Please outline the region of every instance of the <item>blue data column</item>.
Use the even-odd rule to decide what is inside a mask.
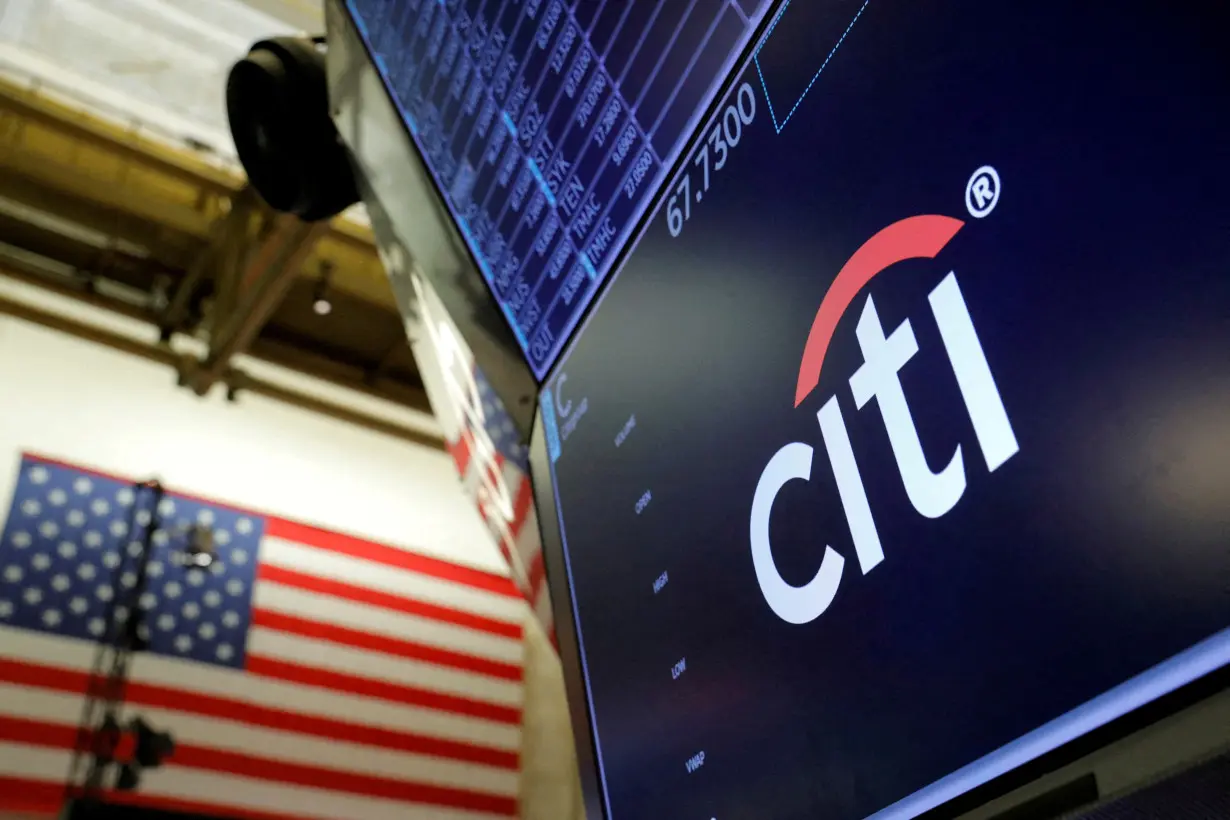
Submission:
[[[378,67],[481,270],[541,376],[567,330],[598,288],[707,101],[717,88],[730,61],[762,18],[767,0],[415,0],[347,0]]]

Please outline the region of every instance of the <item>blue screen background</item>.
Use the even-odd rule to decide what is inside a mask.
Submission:
[[[755,114],[716,171],[717,143],[708,139],[710,185],[699,148],[669,185],[656,213],[552,377],[547,414],[557,501],[607,804],[611,818],[858,818],[911,816],[1150,697],[1230,660],[1230,146],[1230,71],[1219,38],[1227,11],[1150,2],[1094,3],[793,2],[717,110],[719,125],[745,82],[755,95]],[[853,330],[870,295],[888,332],[908,317],[919,349],[899,374],[930,467],[937,470],[961,444],[967,485],[957,506],[937,520],[920,517],[906,497],[876,402],[856,409],[847,380],[864,361]],[[816,391],[794,408],[799,362],[815,313],[838,269],[879,229],[914,214],[946,214],[966,223],[937,258],[902,261],[871,281],[837,325]],[[830,609],[809,624],[785,624],[764,603],[753,569],[747,528],[758,477],[776,450],[794,440],[816,448],[810,482],[790,481],[776,500],[770,525],[775,563],[788,583],[806,583],[829,545],[847,558],[840,587]],[[997,471],[988,473],[926,297],[950,271],[955,273],[1021,449]],[[860,573],[817,423],[817,410],[837,396],[886,556],[869,574]],[[1003,184],[995,210],[977,219],[966,210],[966,181],[989,163]]]

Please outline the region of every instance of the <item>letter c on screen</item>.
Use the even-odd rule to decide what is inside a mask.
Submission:
[[[573,406],[571,400],[565,402],[561,402],[562,389],[567,380],[567,373],[562,373],[556,381],[555,392],[555,396],[556,412],[561,418],[566,417],[570,414]]]
[[[791,586],[780,575],[773,559],[769,531],[770,516],[773,504],[782,487],[792,479],[809,480],[814,448],[799,442],[792,442],[782,447],[767,464],[758,482],[753,501],[750,522],[750,539],[753,562],[758,582],[766,601],[777,616],[791,624],[808,623],[821,615],[833,601],[839,585],[845,559],[827,544],[820,567],[811,581],[800,587]]]

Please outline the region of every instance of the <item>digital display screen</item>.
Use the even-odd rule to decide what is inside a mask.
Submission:
[[[1226,664],[1230,657],[1230,110],[1227,6],[1083,2],[796,2],[780,5],[664,190],[651,218],[542,391],[541,410],[565,572],[550,581],[567,585],[580,648],[574,661],[583,679],[607,818],[902,820],[935,808]]]
[[[351,12],[434,177],[537,378],[542,378],[603,280],[630,233],[761,17],[768,0],[348,0]]]

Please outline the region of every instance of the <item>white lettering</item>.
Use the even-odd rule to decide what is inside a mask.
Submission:
[[[595,234],[590,246],[590,253],[591,261],[596,262],[603,257],[611,241],[615,238],[616,229],[609,217],[604,219],[599,229]]]
[[[623,444],[627,437],[636,425],[636,418],[633,413],[620,431],[616,436],[614,442],[617,448]]]
[[[568,175],[572,168],[572,163],[565,159],[562,153],[550,164],[546,178],[549,187],[553,193],[557,193],[564,180]]]
[[[538,321],[541,316],[541,306],[537,297],[530,299],[526,305],[523,314],[519,317],[519,321],[523,329],[528,328],[532,328]]]
[[[908,319],[885,336],[873,299],[868,297],[855,332],[865,361],[848,380],[856,404],[860,409],[876,398],[907,497],[920,515],[935,519],[952,510],[967,486],[961,449],[958,444],[946,466],[936,474],[930,471],[898,373],[919,349]],[[761,591],[773,612],[788,623],[805,624],[822,614],[832,602],[840,582],[845,559],[828,545],[813,580],[796,588],[782,579],[773,558],[768,529],[772,508],[783,486],[793,479],[810,480],[813,448],[798,441],[783,446],[763,469],[754,494],[749,527],[753,564]],[[956,379],[989,470],[993,472],[1018,452],[1019,446],[954,273],[950,272],[928,297]],[[836,396],[830,398],[816,415],[862,573],[866,574],[884,559],[883,549]]]
[[[587,412],[588,406],[588,399],[585,397],[580,400],[575,413],[565,422],[560,431],[562,440],[567,440],[575,429],[581,417]]]
[[[570,213],[576,210],[579,205],[585,190],[583,183],[575,176],[569,179],[567,189],[561,199],[561,203],[566,211]]]
[[[544,223],[534,246],[534,252],[539,256],[544,256],[550,248],[552,242],[557,234],[560,223],[559,217],[555,212],[551,212]]]
[[[536,190],[534,196],[532,197],[530,206],[526,213],[529,218],[528,226],[532,226],[537,223],[545,204],[545,198],[541,190]]]
[[[615,151],[613,155],[613,160],[617,166],[621,167],[637,136],[637,131],[634,123],[629,122],[620,136],[617,142]]]
[[[480,113],[478,121],[477,132],[480,138],[485,136],[494,118],[496,107],[495,102],[488,98],[484,103],[483,107]]]
[[[577,28],[574,24],[570,22],[565,29],[555,50],[551,63],[552,70],[557,74],[562,71],[568,54],[576,40],[577,34]]]
[[[582,240],[588,233],[595,219],[601,210],[601,204],[595,193],[591,192],[581,211],[577,216],[572,229],[578,240]]]
[[[505,158],[500,170],[498,177],[498,181],[501,186],[507,186],[519,161],[519,152],[514,143],[506,153]]]
[[[559,245],[556,250],[547,269],[547,274],[550,279],[556,279],[562,271],[564,266],[567,262],[570,252],[568,244],[565,242]]]
[[[653,162],[651,150],[647,147],[642,151],[627,180],[624,187],[625,194],[629,199],[633,198],[636,192],[651,166]]]
[[[504,59],[501,63],[498,75],[494,84],[495,94],[501,98],[505,95],[516,65],[515,60],[512,55],[506,55]]]
[[[599,124],[593,134],[593,139],[599,146],[603,146],[611,131],[614,127],[622,110],[622,104],[618,97],[612,97],[605,109]]]
[[[555,0],[549,8],[543,22],[542,27],[537,38],[537,44],[540,49],[545,49],[548,44],[561,15],[563,8],[562,4],[559,0]]]
[[[572,69],[569,74],[564,87],[564,94],[571,99],[575,96],[577,89],[587,70],[592,62],[593,54],[589,47],[585,46],[575,62]]]
[[[585,277],[585,269],[578,263],[573,269],[568,278],[561,289],[561,298],[566,306],[570,304],[576,293],[584,281]],[[566,247],[565,244],[560,247]]]
[[[950,272],[928,297],[965,404],[971,418],[977,438],[989,471],[994,471],[1019,451],[1019,446],[954,273]]]
[[[775,614],[787,623],[802,624],[815,619],[827,609],[837,592],[845,559],[830,546],[826,546],[820,566],[812,580],[801,587],[790,586],[781,576],[773,559],[769,533],[769,524],[773,503],[786,483],[793,479],[810,480],[813,448],[800,442],[792,442],[782,447],[770,460],[759,479],[753,499],[750,523],[750,538],[754,570],[763,596]]]
[[[533,179],[531,172],[526,167],[518,175],[517,181],[512,194],[510,204],[514,212],[519,211],[528,192]]]
[[[524,78],[519,78],[517,90],[508,103],[508,110],[510,115],[514,120],[520,115],[521,109],[531,92],[531,89]]]
[[[950,510],[962,496],[966,486],[961,448],[958,444],[947,465],[937,474],[930,470],[898,375],[899,371],[918,351],[917,343],[908,319],[904,321],[886,338],[873,300],[869,295],[855,332],[865,361],[849,380],[857,407],[861,408],[874,397],[880,410],[906,493],[915,509],[927,518],[938,518]]]
[[[582,103],[577,112],[577,123],[583,128],[587,126],[589,118],[592,115],[602,93],[605,89],[607,84],[606,75],[600,70],[591,81],[589,88]]]

